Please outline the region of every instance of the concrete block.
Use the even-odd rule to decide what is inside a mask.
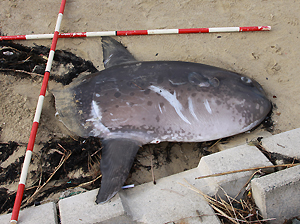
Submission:
[[[267,138],[263,138],[262,140],[262,144],[268,151],[281,154],[286,156],[300,159],[300,152],[299,148],[300,142],[300,128],[298,128],[292,130],[275,135],[272,136]]]
[[[152,182],[137,186],[135,188],[123,190],[119,192],[121,198],[127,214],[137,223],[151,224],[170,223],[174,222],[177,223],[187,223],[192,224],[197,223],[218,224],[220,222],[212,209],[201,195],[190,189],[189,186],[201,188],[201,184],[205,188],[203,180],[195,180],[195,177],[199,176],[199,172],[197,168],[156,180],[156,186]],[[198,217],[198,213],[202,215],[202,217]]]
[[[20,211],[18,220],[18,224],[42,224],[40,223],[47,224],[58,224],[57,217],[56,207],[55,203],[52,202],[38,206],[34,206],[29,208],[23,209],[25,210]],[[2,215],[0,217],[0,223],[3,224],[9,224],[11,219],[11,212],[10,214]]]
[[[293,167],[255,179],[251,181],[252,192],[255,202],[264,218],[275,218],[277,219],[269,223],[276,224],[280,224],[284,223],[284,221],[297,216],[300,216],[300,193],[299,195],[300,187],[300,165]]]
[[[94,189],[96,190],[89,191],[78,195],[63,199],[59,201],[59,209],[61,221],[61,224],[70,224],[79,223],[83,224],[100,223],[100,222],[124,215],[124,209],[120,198],[118,194],[114,197],[108,202],[104,204],[98,205],[95,202],[96,196],[99,189]]]
[[[199,176],[199,170],[196,168],[191,170],[157,180],[157,184],[149,183],[141,185],[131,189],[121,190],[110,202],[100,205],[94,203],[98,189],[78,195],[63,199],[59,201],[59,207],[61,220],[61,224],[78,223],[86,224],[97,223],[101,224],[130,223],[157,224],[172,221],[186,221],[191,224],[196,223],[212,223],[216,224],[220,223],[218,219],[211,208],[201,195],[198,194],[186,187],[179,184],[178,182],[188,185],[186,180],[193,186],[205,189],[204,182],[200,180],[195,180],[195,177]],[[204,216],[199,219],[197,211]]]
[[[251,168],[265,166],[271,166],[272,164],[256,147],[247,145],[242,145],[203,157],[201,159],[198,168],[202,176],[225,172],[238,170]],[[254,171],[248,171],[219,176],[206,178],[204,179],[211,188],[211,194],[217,194],[224,199],[226,199],[224,192],[231,197],[235,197],[240,198],[244,192],[243,186],[249,181]]]

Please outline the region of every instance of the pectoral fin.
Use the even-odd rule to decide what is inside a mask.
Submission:
[[[109,200],[120,190],[124,183],[127,178],[135,157],[138,150],[142,143],[129,139],[118,138],[120,139],[109,139],[102,142],[103,147],[102,152],[102,156],[100,166],[102,174],[101,187],[98,193],[96,201],[97,204],[105,202]]]

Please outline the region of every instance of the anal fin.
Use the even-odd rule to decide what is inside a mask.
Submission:
[[[134,160],[137,152],[141,145],[141,143],[134,140],[122,138],[116,139],[108,139],[103,141],[102,155],[100,166],[102,174],[101,187],[98,193],[96,201],[97,204],[105,202],[109,200],[120,190],[128,176],[130,170]]]

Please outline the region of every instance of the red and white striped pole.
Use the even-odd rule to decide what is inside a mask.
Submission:
[[[238,32],[261,31],[267,31],[271,30],[271,26],[252,26],[248,27],[231,27],[199,28],[177,29],[166,29],[144,30],[138,30],[116,31],[110,31],[88,32],[61,33],[57,36],[60,38],[67,38],[88,37],[112,36],[121,36],[144,35],[167,34],[177,34],[200,33],[208,33],[231,32]],[[24,35],[4,36],[0,36],[0,40],[18,40],[41,39],[48,39],[53,38],[53,34],[33,34],[29,35]]]
[[[34,118],[32,127],[28,144],[23,165],[18,188],[12,213],[11,219],[11,223],[17,223],[21,204],[25,187],[26,180],[29,166],[31,159],[33,149],[37,131],[39,123],[41,113],[44,99],[49,78],[50,72],[58,38],[59,31],[61,23],[66,2],[66,0],[62,0],[58,16],[51,46],[45,71],[42,85],[40,93]]]

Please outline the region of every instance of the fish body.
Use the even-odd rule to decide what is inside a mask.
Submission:
[[[103,49],[105,70],[82,77],[59,91],[54,91],[57,111],[61,120],[69,130],[81,137],[95,136],[103,139],[101,169],[103,176],[99,193],[96,202],[101,203],[107,201],[121,188],[127,177],[137,151],[141,145],[149,143],[158,143],[162,141],[181,142],[199,142],[213,140],[238,134],[250,130],[261,122],[270,111],[271,105],[262,88],[255,80],[245,76],[219,68],[197,63],[174,61],[138,61],[119,43],[111,38],[103,38]]]

